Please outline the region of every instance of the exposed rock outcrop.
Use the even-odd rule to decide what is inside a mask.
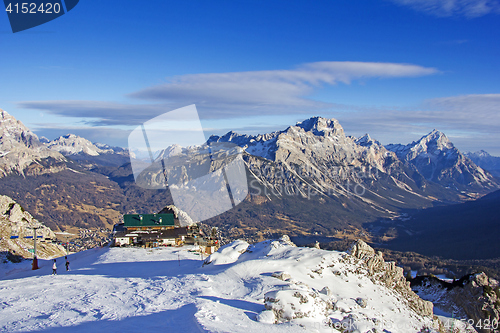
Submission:
[[[403,269],[396,266],[394,262],[390,262],[386,263],[381,252],[377,252],[363,241],[358,239],[351,247],[348,252],[352,256],[365,262],[371,276],[370,277],[374,282],[382,284],[400,294],[408,301],[408,305],[417,313],[424,316],[433,316],[433,303],[422,299],[411,289],[410,284],[405,278]]]
[[[327,296],[304,285],[291,285],[279,290],[273,290],[265,294],[265,307],[268,312],[264,311],[260,316],[269,316],[272,323],[283,323],[294,319],[307,318],[322,318],[328,315],[328,312],[334,308],[334,304]],[[275,316],[268,315],[271,313]]]
[[[180,227],[190,226],[196,224],[196,222],[192,220],[192,218],[185,212],[181,210],[174,205],[168,205],[163,209],[159,212],[160,214],[173,213],[175,218],[178,222]]]
[[[500,297],[499,282],[489,277],[484,273],[472,274],[464,283],[463,288],[457,287],[453,288],[450,293],[452,300],[465,311],[468,317],[472,319],[477,323],[481,322],[484,323],[486,319],[498,323],[500,322]],[[493,332],[493,330],[483,329],[479,331],[486,332]]]
[[[289,236],[287,235],[283,235],[280,240],[284,243],[290,246],[296,247],[296,244],[292,242]]]
[[[3,257],[12,256],[17,256],[31,259],[33,255],[28,250],[33,248],[33,239],[26,239],[25,236],[33,236],[33,227],[37,228],[37,236],[43,236],[37,239],[37,254],[38,258],[49,258],[62,256],[66,253],[63,247],[54,244],[50,241],[56,238],[54,232],[40,222],[33,218],[31,214],[26,211],[10,197],[1,195],[0,199],[0,249]],[[19,238],[11,239],[10,236],[19,236]]]
[[[486,323],[494,323],[495,325],[500,322],[500,291],[499,282],[494,279],[490,278],[484,273],[477,273],[465,276],[460,279],[452,283],[443,281],[433,276],[424,276],[418,277],[412,280],[412,288],[423,297],[432,301],[442,310],[446,312],[453,313],[459,318],[472,320],[476,325],[476,331],[487,333],[498,332],[492,327],[487,327]]]

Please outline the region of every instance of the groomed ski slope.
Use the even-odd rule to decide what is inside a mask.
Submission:
[[[338,332],[326,323],[350,323],[349,327],[364,332],[374,328],[391,332],[419,332],[423,326],[432,327],[431,319],[419,316],[409,308],[399,295],[384,287],[371,282],[358,264],[342,259],[347,253],[294,247],[282,240],[263,242],[249,246],[245,241],[236,241],[225,246],[209,258],[210,264],[203,265],[200,255],[193,252],[194,247],[167,248],[148,250],[140,248],[100,248],[69,255],[71,271],[65,272],[63,258],[58,259],[58,276],[51,276],[51,261],[41,261],[41,270],[29,271],[30,262],[2,265],[0,289],[0,332],[24,332],[28,331],[49,332],[217,332]],[[281,302],[289,304],[283,310],[285,315],[291,311],[303,313],[303,317],[275,324],[274,311],[266,311],[264,305],[265,294],[282,298]],[[286,282],[274,276],[278,272],[284,272],[291,277]],[[362,307],[355,300],[360,297],[366,299],[366,306]],[[323,304],[334,304],[332,308],[325,311]],[[297,299],[298,292],[306,296]],[[325,285],[331,291],[326,293]]]

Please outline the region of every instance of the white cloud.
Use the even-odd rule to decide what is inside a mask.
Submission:
[[[403,5],[409,6],[414,9],[428,13],[436,16],[445,17],[457,15],[471,18],[478,17],[491,13],[500,13],[500,2],[497,0],[390,0],[393,2]]]

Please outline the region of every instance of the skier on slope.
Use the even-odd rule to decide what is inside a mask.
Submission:
[[[67,258],[67,256],[65,256],[66,263],[65,261],[66,272],[67,271],[69,271],[69,264],[70,264]]]
[[[57,270],[56,259],[54,259],[52,268],[53,270],[52,275],[57,275]]]

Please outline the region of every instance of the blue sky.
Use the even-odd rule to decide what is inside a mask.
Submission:
[[[247,0],[184,1],[82,0],[72,11],[53,21],[26,31],[12,34],[6,14],[0,15],[0,107],[16,117],[37,133],[51,139],[71,132],[98,142],[126,146],[128,133],[139,124],[165,112],[196,103],[206,134],[222,134],[232,129],[242,133],[257,134],[285,128],[309,117],[317,115],[339,119],[348,135],[360,136],[367,133],[384,143],[409,143],[435,128],[444,132],[462,151],[483,149],[500,156],[500,3],[496,0],[364,0],[273,1]]]

